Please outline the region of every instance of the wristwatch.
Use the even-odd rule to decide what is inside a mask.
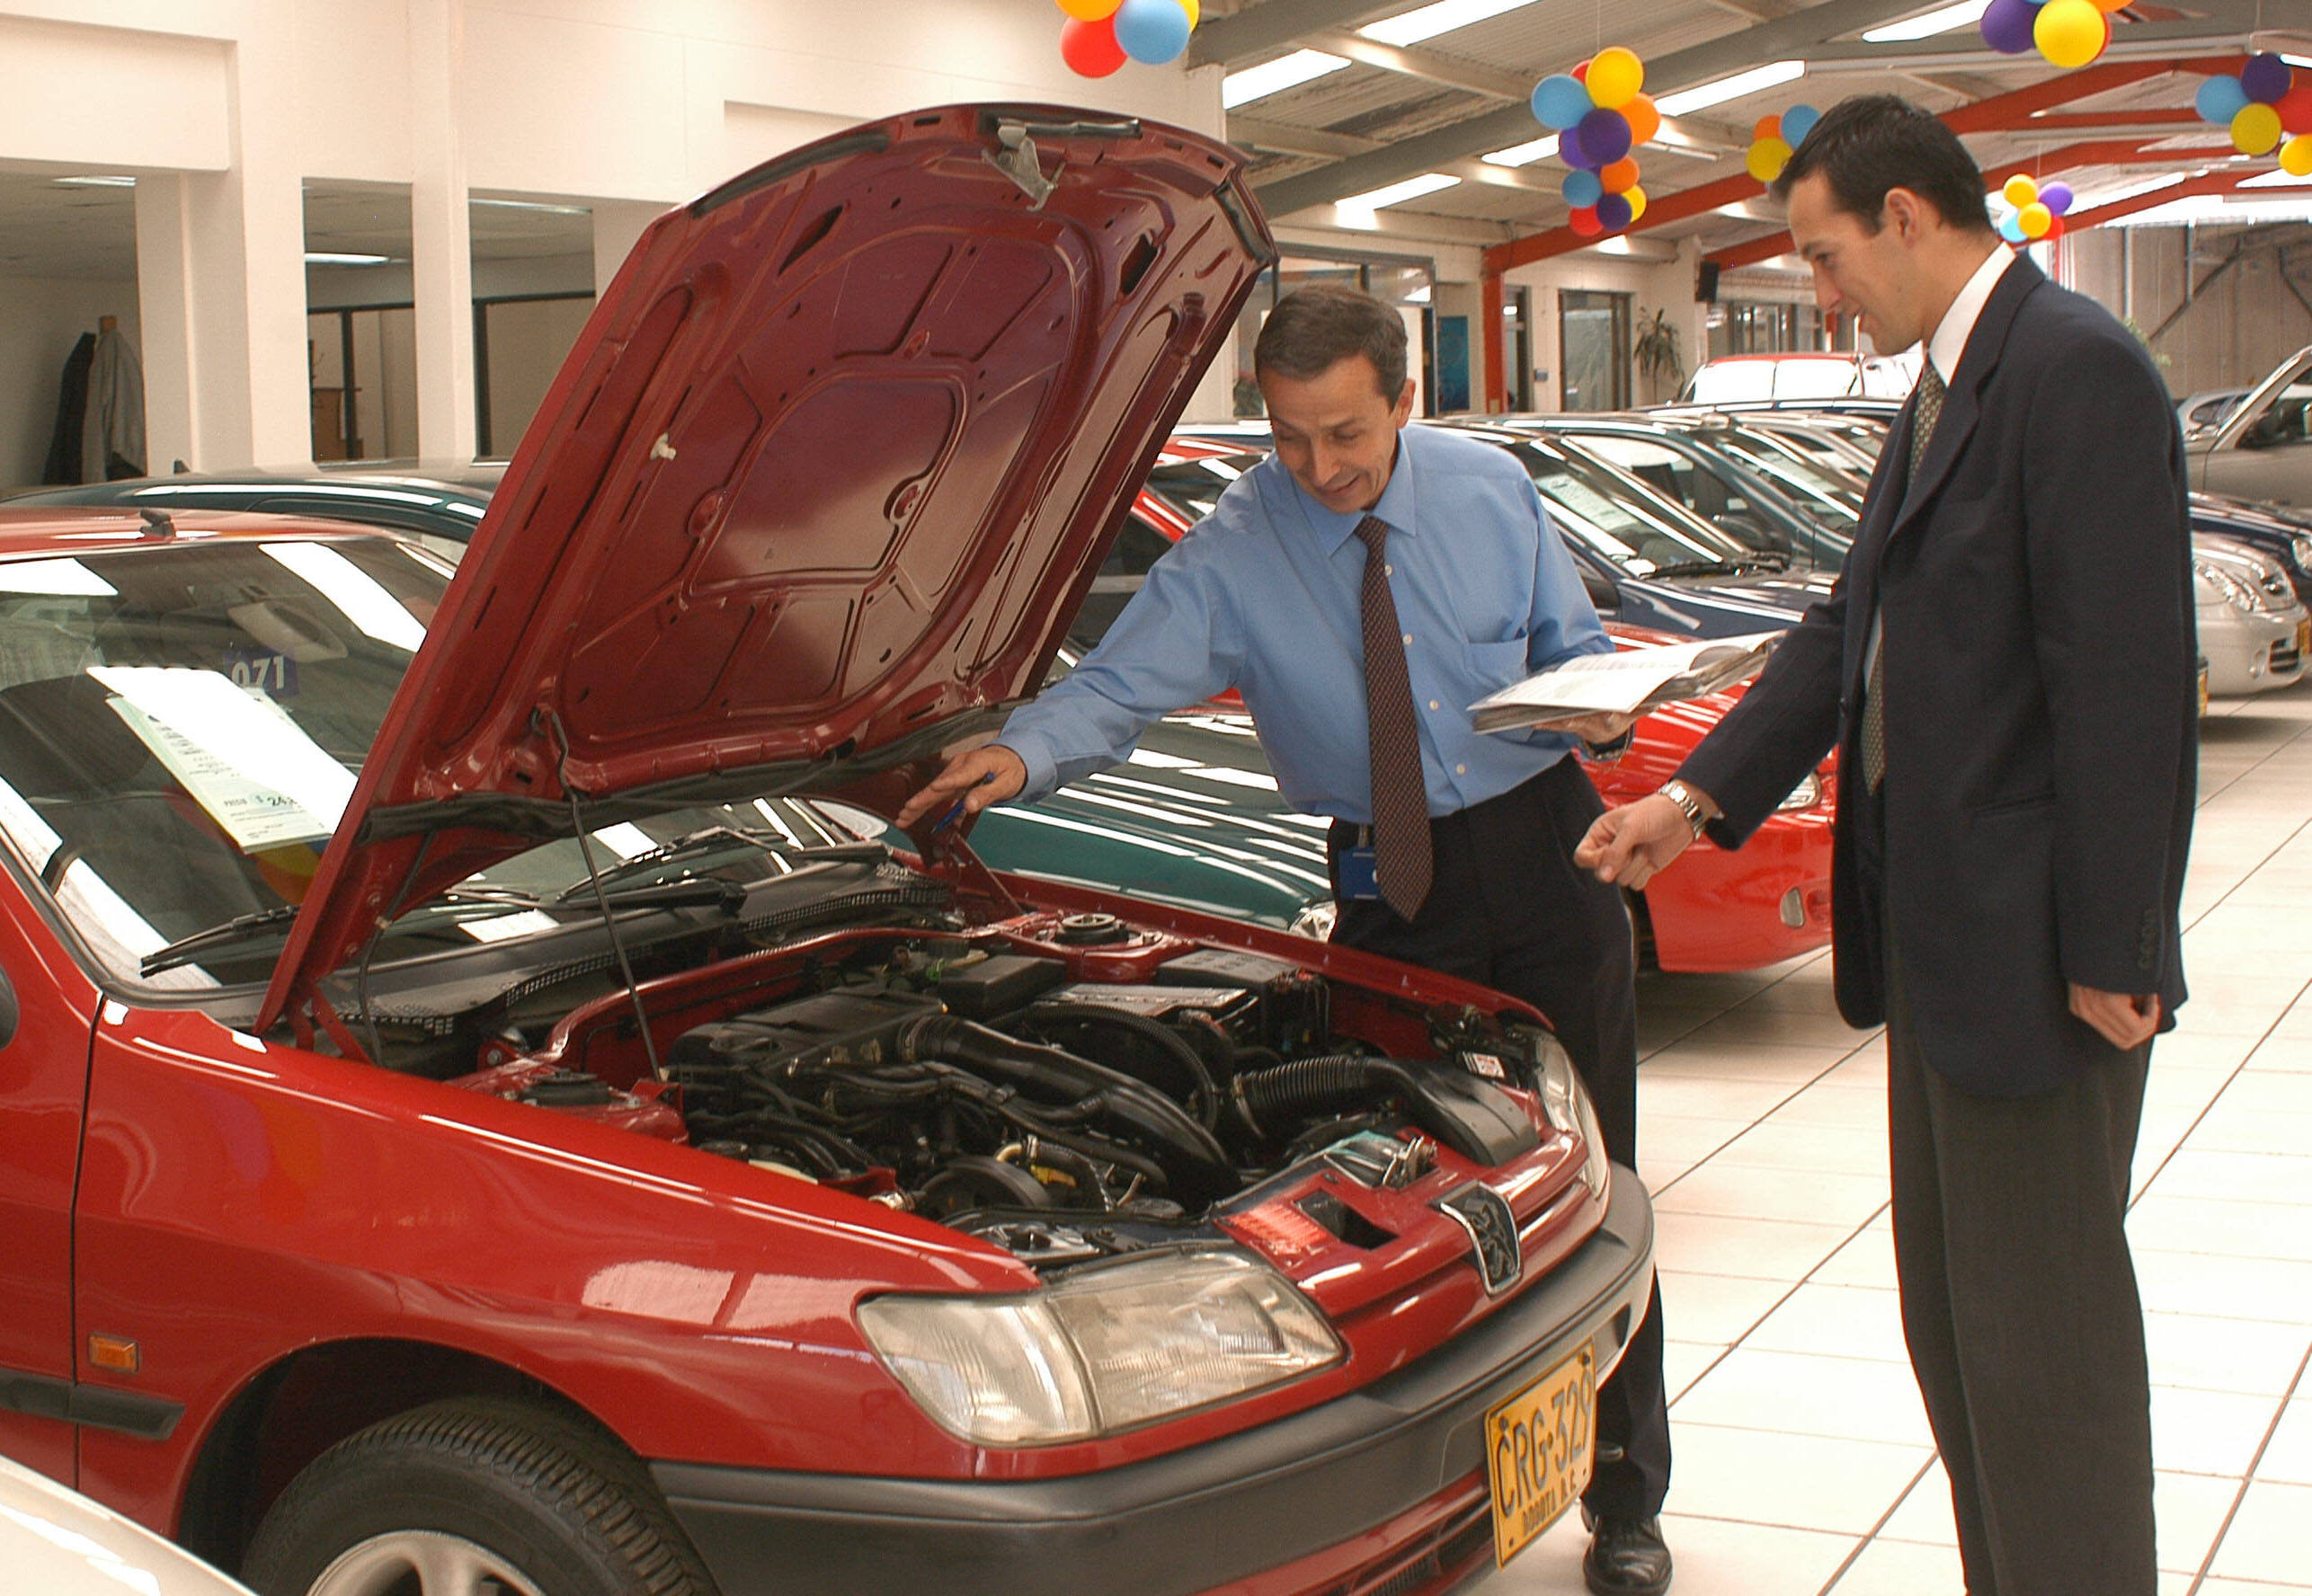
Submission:
[[[1695,839],[1701,839],[1709,818],[1699,797],[1682,780],[1672,778],[1657,789],[1657,794],[1669,800],[1678,809],[1692,829]]]

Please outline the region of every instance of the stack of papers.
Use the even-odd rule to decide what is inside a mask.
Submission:
[[[1579,656],[1535,674],[1469,706],[1476,730],[1490,732],[1559,729],[1563,723],[1600,714],[1640,714],[1668,703],[1703,696],[1756,672],[1783,634],[1768,633]]]

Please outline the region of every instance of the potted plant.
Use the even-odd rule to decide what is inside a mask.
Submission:
[[[1666,395],[1674,393],[1685,376],[1677,326],[1668,319],[1666,310],[1657,307],[1650,319],[1640,324],[1632,347],[1635,366],[1646,383],[1649,403],[1658,403]]]

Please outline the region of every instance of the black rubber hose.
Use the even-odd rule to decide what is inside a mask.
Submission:
[[[1185,1193],[1213,1198],[1233,1189],[1237,1181],[1217,1140],[1176,1103],[1126,1075],[1054,1048],[1026,1042],[974,1023],[942,1013],[908,1021],[897,1033],[899,1056],[910,1061],[961,1064],[997,1078],[1029,1095],[1062,1106],[1089,1098],[1098,1099],[1099,1117],[1124,1126],[1170,1150],[1181,1166],[1172,1184]]]
[[[1091,1003],[1037,1003],[1027,1009],[1013,1023],[1039,1033],[1048,1027],[1107,1024],[1146,1042],[1170,1059],[1191,1081],[1190,1102],[1201,1107],[1196,1117],[1208,1130],[1214,1123],[1219,1098],[1215,1079],[1195,1045],[1164,1024],[1128,1011]]]
[[[1412,1080],[1407,1069],[1391,1060],[1349,1055],[1336,1055],[1302,1060],[1236,1076],[1232,1094],[1239,1116],[1256,1137],[1265,1139],[1279,1133],[1287,1122],[1322,1113],[1338,1113],[1370,1107],[1377,1092],[1411,1093]]]

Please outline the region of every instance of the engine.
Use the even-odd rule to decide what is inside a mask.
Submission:
[[[1037,1218],[1163,1224],[1192,1217],[1299,1159],[1345,1143],[1436,1144],[1482,1166],[1498,1165],[1540,1144],[1528,1106],[1495,1080],[1522,1085],[1515,1028],[1438,1037],[1440,1060],[1394,1060],[1329,1034],[1324,982],[1296,965],[1239,953],[1198,949],[1165,961],[1135,982],[1071,980],[1066,959],[995,950],[960,940],[884,947],[869,963],[822,972],[816,989],[695,1026],[675,1040],[663,1064],[691,1141],[701,1148],[831,1185],[978,1233]]]

